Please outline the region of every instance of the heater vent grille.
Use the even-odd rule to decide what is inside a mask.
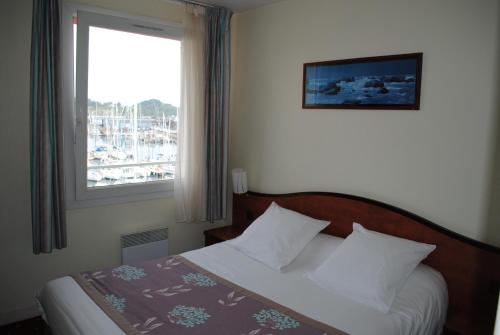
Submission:
[[[141,245],[153,242],[155,242],[169,239],[168,238],[168,228],[161,228],[163,229],[158,229],[141,232],[131,234],[123,235],[121,237],[121,244],[122,248],[124,248]]]

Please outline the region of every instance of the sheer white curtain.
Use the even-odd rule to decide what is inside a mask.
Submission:
[[[176,202],[176,215],[177,221],[186,222],[198,222],[206,220],[206,155],[204,143],[205,138],[204,115],[205,91],[205,63],[206,55],[205,47],[207,19],[205,9],[199,6],[186,5],[184,23],[185,31],[181,46],[181,104],[178,116],[178,140],[177,159],[174,190]]]

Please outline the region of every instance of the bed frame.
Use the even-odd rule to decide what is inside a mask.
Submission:
[[[496,309],[500,284],[500,249],[471,239],[448,230],[414,214],[384,203],[356,196],[343,194],[314,192],[286,194],[262,194],[253,192],[242,195],[233,195],[233,227],[238,230],[243,230],[255,219],[265,211],[272,201],[284,207],[318,219],[327,220],[333,222],[322,233],[346,238],[352,231],[352,223],[357,222],[369,229],[404,238],[426,243],[434,244],[438,247],[424,262],[442,273],[448,285],[449,303],[447,320],[445,328],[447,333],[458,334],[493,334]]]

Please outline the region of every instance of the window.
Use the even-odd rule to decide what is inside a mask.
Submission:
[[[75,159],[72,169],[74,182],[73,193],[75,202],[100,199],[126,200],[164,195],[173,189],[177,145],[177,115],[180,102],[180,37],[182,32],[179,27],[165,25],[146,19],[116,16],[81,10],[66,11],[66,16],[72,12],[72,32],[66,32],[65,42],[71,34],[73,47],[72,58],[68,52],[63,57],[71,65],[63,67],[73,76],[65,75],[66,81],[73,88],[73,92],[65,92],[74,98],[68,100],[73,121],[73,151]]]

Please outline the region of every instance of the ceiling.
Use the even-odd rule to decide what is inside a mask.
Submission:
[[[273,3],[278,2],[284,0],[199,0],[199,2],[202,2],[230,8],[235,12],[240,12],[255,8]]]

